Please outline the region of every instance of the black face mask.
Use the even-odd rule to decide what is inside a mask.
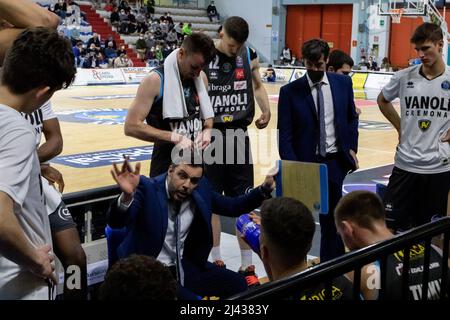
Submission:
[[[342,74],[347,75],[351,74],[350,73],[350,71],[342,71]]]
[[[313,83],[317,83],[317,82],[321,81],[324,75],[324,71],[307,70],[307,73],[309,77]]]

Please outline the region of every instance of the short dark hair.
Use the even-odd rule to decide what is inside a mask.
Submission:
[[[323,54],[325,61],[328,57],[330,49],[328,43],[323,40],[319,39],[313,39],[308,41],[307,41],[303,44],[302,49],[302,57],[312,62],[316,62],[320,60],[321,55]]]
[[[213,40],[207,35],[199,32],[195,32],[190,35],[186,36],[183,41],[182,46],[186,51],[187,54],[198,53],[202,54],[206,64],[209,64],[216,55],[216,49]]]
[[[26,29],[20,33],[7,53],[4,62],[2,80],[2,84],[9,88],[15,94],[22,94],[41,86],[48,86],[53,90],[57,90],[61,88],[66,88],[73,82],[76,72],[74,57],[70,41],[61,36],[55,30],[43,27],[38,27]]]
[[[178,166],[178,165],[185,164],[194,167],[200,167],[204,170],[204,166],[203,153],[200,149],[196,148],[192,149],[181,149],[176,146],[173,148],[177,148],[179,149],[175,150],[176,155],[175,158],[172,154],[172,167],[174,168]],[[172,153],[174,152],[173,150]]]
[[[352,58],[347,54],[344,52],[340,50],[334,50],[330,53],[328,61],[327,68],[331,66],[333,67],[335,71],[342,68],[343,65],[346,64],[352,67],[354,66],[354,62]]]
[[[355,222],[360,226],[373,231],[373,221],[385,221],[385,213],[384,206],[378,195],[372,192],[364,190],[358,190],[349,193],[342,198],[338,203],[335,209],[335,217],[339,220],[350,220]]]
[[[443,40],[443,33],[441,27],[433,23],[426,22],[417,27],[413,35],[410,40],[411,43],[415,44],[422,43],[426,41],[430,41],[435,42],[442,40]]]
[[[242,18],[238,16],[233,16],[226,19],[223,25],[223,29],[226,34],[237,42],[241,44],[245,42],[248,38],[249,34],[249,27],[247,21]]]
[[[105,277],[105,280],[100,288],[99,296],[100,300],[176,300],[177,283],[169,269],[153,257],[142,255],[132,255],[127,258],[118,261],[110,268]]]
[[[265,200],[261,207],[261,227],[268,241],[274,245],[282,254],[286,264],[292,264],[306,260],[307,254],[311,247],[315,229],[315,223],[311,211],[301,202],[292,198],[284,197]]]

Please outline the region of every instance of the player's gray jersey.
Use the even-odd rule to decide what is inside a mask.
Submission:
[[[449,66],[442,75],[432,80],[426,79],[420,72],[420,65],[397,72],[383,89],[382,92],[386,100],[391,101],[398,97],[400,98],[401,116],[401,139],[395,157],[395,165],[399,168],[411,172],[429,174],[450,171],[450,143],[440,141],[450,127],[450,70]]]

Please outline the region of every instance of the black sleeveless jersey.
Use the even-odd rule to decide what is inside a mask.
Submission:
[[[387,260],[386,277],[386,284],[385,299],[390,300],[397,300],[402,299],[402,287],[403,259],[404,251],[402,250],[390,255]],[[418,300],[422,299],[422,283],[425,248],[424,244],[416,244],[411,247],[410,252],[409,286],[409,297],[404,299],[414,300]],[[428,299],[431,300],[439,299],[441,288],[442,255],[432,246],[430,253],[429,270],[428,293]]]
[[[252,84],[252,72],[250,63],[252,58],[256,58],[256,53],[254,50],[244,46],[240,51],[236,57],[229,57],[217,50],[216,56],[212,61],[205,69],[209,84],[209,93],[215,116],[214,121],[214,127],[221,130],[230,129],[245,128],[252,123],[255,111],[255,105]]]
[[[344,276],[341,276],[333,279],[331,289],[331,300],[351,300],[353,297],[353,286],[351,281]],[[293,300],[305,300],[322,301],[326,299],[326,291],[324,282],[302,291],[297,297],[292,297]]]
[[[188,116],[182,119],[163,119],[163,98],[164,94],[171,94],[163,92],[164,84],[164,67],[161,66],[151,71],[159,73],[161,80],[161,94],[156,98],[146,119],[147,124],[159,129],[178,133],[185,136],[193,141],[202,131],[203,123],[200,113],[200,106],[199,97],[193,80],[182,81]],[[175,145],[172,143],[159,141],[154,143],[150,172],[150,178],[166,172],[171,164],[171,154],[172,150]]]

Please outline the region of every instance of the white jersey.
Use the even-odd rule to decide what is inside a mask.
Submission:
[[[417,65],[396,73],[382,90],[383,95],[387,101],[391,101],[398,97],[400,98],[401,116],[401,139],[395,157],[395,166],[406,171],[423,174],[432,174],[450,171],[450,143],[440,141],[450,127],[450,67],[446,67],[445,72],[440,76],[432,80],[426,79],[420,72],[421,65]]]
[[[36,147],[38,147],[41,141],[43,130],[43,122],[57,117],[53,112],[50,100],[49,100],[38,109],[31,114],[21,113],[24,118],[32,125],[35,131],[36,135]]]
[[[14,212],[21,227],[27,239],[36,247],[46,244],[52,244],[49,221],[44,205],[40,175],[40,167],[36,151],[35,134],[29,124],[16,110],[4,105],[0,105],[0,191],[4,192],[10,196],[14,203]],[[48,299],[48,288],[44,280],[36,276],[27,270],[4,257],[0,254],[0,299]]]
[[[56,118],[56,115],[54,114],[50,100],[49,100],[44,104],[31,114],[21,113],[24,118],[30,123],[33,128],[36,135],[36,148],[38,148],[40,144],[42,138],[43,128],[43,123],[44,121]],[[58,190],[52,185],[50,184],[48,180],[41,176],[43,190],[45,197],[45,204],[48,215],[52,214],[58,207],[62,200],[62,197]]]

